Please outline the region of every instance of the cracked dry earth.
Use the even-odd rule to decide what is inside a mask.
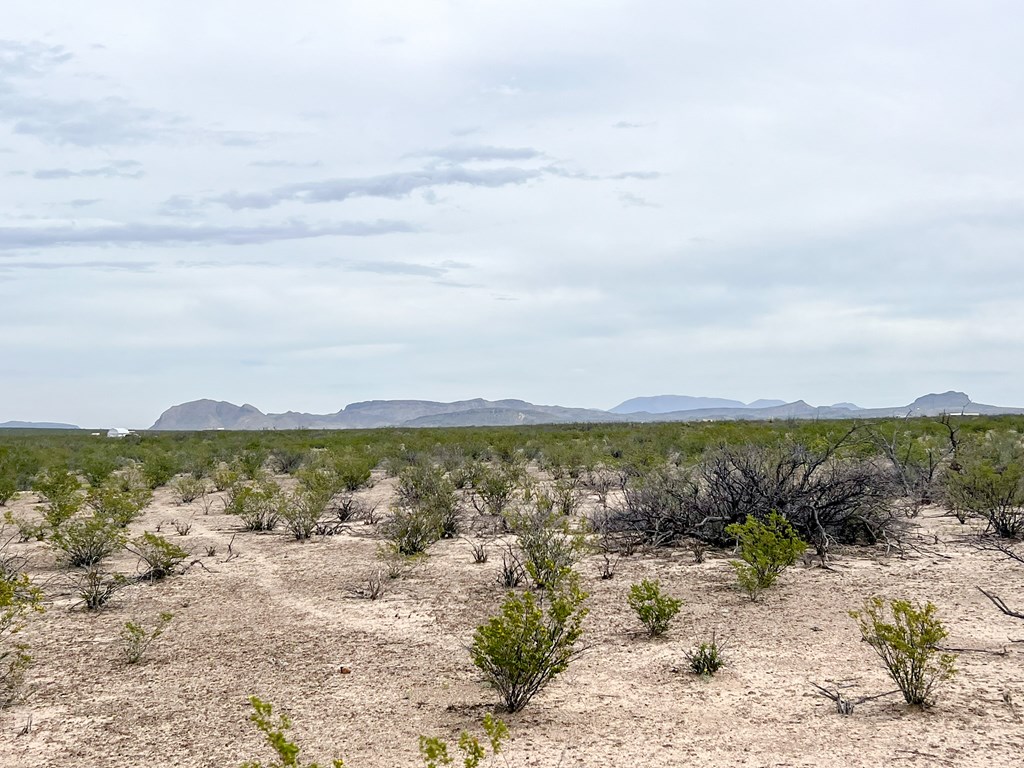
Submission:
[[[966,529],[936,508],[919,516],[905,556],[866,550],[844,551],[828,569],[795,566],[756,604],[737,591],[725,553],[697,565],[685,549],[639,554],[620,560],[613,579],[600,580],[596,555],[580,565],[590,595],[586,653],[517,715],[503,715],[512,733],[505,755],[509,766],[1024,766],[1024,642],[1024,623],[998,612],[975,587],[983,586],[1024,607],[1024,566],[970,546]],[[496,708],[496,695],[482,684],[466,650],[473,631],[501,602],[497,546],[486,564],[473,564],[468,541],[440,541],[426,560],[374,602],[356,595],[379,564],[374,527],[357,523],[346,533],[297,544],[284,533],[239,533],[239,520],[198,505],[176,506],[163,488],[132,531],[161,527],[171,540],[189,546],[201,562],[182,576],[130,587],[96,616],[74,608],[73,583],[42,544],[12,544],[30,559],[32,577],[46,588],[47,608],[23,634],[35,657],[27,700],[0,713],[0,767],[226,767],[271,756],[249,721],[248,695],[257,694],[294,718],[293,735],[307,762],[341,756],[351,768],[397,768],[420,765],[417,735],[456,736]],[[975,650],[959,654],[957,677],[938,691],[937,705],[925,712],[908,709],[897,696],[861,703],[851,717],[839,716],[832,702],[815,694],[810,682],[852,679],[851,696],[881,693],[893,687],[847,612],[871,594],[934,601],[950,632],[948,646]],[[643,637],[625,599],[630,583],[656,577],[666,592],[684,600],[684,607],[663,640]],[[163,610],[175,617],[138,666],[122,662],[119,631],[128,618],[151,624]],[[684,651],[713,632],[727,641],[728,666],[711,680],[686,673]],[[169,520],[192,518],[191,534],[179,539]],[[364,494],[386,501],[391,485],[383,480]],[[37,499],[24,493],[13,509],[28,515]],[[136,563],[126,555],[111,565],[131,573]],[[231,537],[237,557],[224,561]]]

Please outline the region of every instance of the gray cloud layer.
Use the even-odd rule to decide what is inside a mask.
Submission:
[[[1014,4],[989,0],[966,4],[913,1],[873,11],[857,3],[600,3],[450,4],[443,14],[425,4],[291,3],[182,1],[169,16],[144,5],[122,14],[106,4],[64,3],[57,19],[40,3],[5,6],[0,57],[0,297],[7,322],[0,324],[0,418],[146,425],[167,405],[198,396],[250,402],[271,410],[331,411],[354,399],[504,397],[597,406],[658,392],[881,405],[907,401],[929,389],[964,389],[980,401],[1023,404],[1024,160],[1022,153],[1024,65]]]

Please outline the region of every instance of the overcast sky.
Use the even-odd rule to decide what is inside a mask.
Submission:
[[[929,391],[965,390],[978,402],[1024,406],[1024,9],[1019,2],[672,1],[354,2],[3,0],[0,59],[0,419],[59,420],[90,426],[148,426],[171,404],[204,397],[251,403],[265,411],[331,412],[362,399],[516,397],[539,403],[608,408],[629,397],[666,393],[897,406]]]

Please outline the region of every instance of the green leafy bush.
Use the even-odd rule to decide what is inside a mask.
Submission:
[[[950,506],[961,518],[979,517],[987,521],[989,530],[1004,538],[1015,538],[1024,534],[1024,450],[1015,439],[991,439],[986,443],[964,452],[958,465],[958,471],[950,470],[945,476],[946,499]]]
[[[506,708],[511,712],[519,711],[551,680],[567,669],[569,663],[582,652],[578,644],[583,632],[583,621],[588,612],[585,602],[587,595],[580,589],[577,577],[563,579],[559,589],[550,591],[538,599],[530,592],[520,595],[509,592],[498,614],[476,629],[470,651],[473,662],[483,673],[486,679],[499,693]]]
[[[938,645],[948,634],[936,614],[937,608],[929,601],[922,609],[905,600],[892,600],[888,602],[879,597],[869,598],[861,610],[850,612],[851,617],[857,620],[863,638],[877,653],[908,704],[924,707],[930,704],[936,687],[956,674],[955,655],[939,651]]]
[[[118,592],[130,583],[128,579],[121,574],[108,574],[103,572],[96,566],[88,567],[83,575],[77,590],[82,606],[88,611],[101,611],[113,597]]]
[[[152,497],[152,491],[147,487],[138,487],[126,489],[116,483],[106,483],[102,487],[90,489],[86,501],[96,515],[112,520],[122,527],[127,527],[139,516]]]
[[[273,719],[273,706],[254,695],[249,700],[254,710],[249,719],[265,737],[268,745],[275,754],[276,760],[265,764],[259,761],[247,761],[241,764],[240,768],[321,768],[321,764],[315,763],[303,764],[299,759],[300,747],[288,739],[286,732],[292,725],[291,719],[285,714],[279,715],[275,723]],[[336,757],[330,764],[331,768],[344,768],[344,762]]]
[[[45,500],[42,510],[45,521],[51,530],[57,530],[80,510],[84,502],[84,497],[81,492],[81,484],[77,476],[65,469],[53,468],[38,478],[32,488]]]
[[[642,582],[632,585],[627,600],[628,604],[636,613],[641,622],[646,626],[651,637],[658,636],[666,632],[672,619],[676,616],[682,605],[682,601],[663,594],[658,581],[643,580]]]
[[[0,710],[18,698],[25,672],[32,661],[27,646],[17,641],[16,635],[24,629],[26,618],[32,612],[42,612],[42,592],[31,583],[27,574],[16,570],[2,570],[0,574]]]
[[[440,738],[421,736],[419,740],[419,750],[427,768],[436,768],[455,764],[455,759],[450,755],[448,743]],[[462,765],[466,768],[478,768],[486,755],[486,749],[475,736],[463,731],[460,735],[457,745],[462,755]],[[504,722],[488,713],[483,717],[482,726],[490,745],[492,758],[502,751],[503,742],[508,739],[508,729]]]
[[[731,561],[730,565],[735,569],[740,585],[754,601],[761,591],[773,585],[784,570],[795,562],[807,548],[806,543],[801,540],[787,520],[777,512],[772,512],[765,523],[751,516],[742,524],[732,524],[725,529],[727,534],[736,538],[740,548],[741,561]]]
[[[162,579],[175,573],[178,566],[187,558],[189,553],[161,536],[147,531],[140,536],[132,540],[127,549],[138,556],[146,568],[140,578],[153,581]]]
[[[296,540],[305,540],[310,538],[315,531],[317,526],[332,495],[328,490],[314,489],[300,487],[296,491],[285,498],[280,508],[281,516],[286,527]]]
[[[719,642],[713,633],[711,640],[702,642],[695,648],[685,652],[685,657],[690,668],[694,673],[703,677],[711,677],[725,665],[725,659],[723,655],[723,644]]]
[[[556,589],[562,580],[569,576],[588,548],[585,534],[573,528],[570,520],[554,512],[545,497],[539,497],[534,510],[509,517],[511,528],[518,537],[519,545],[523,552],[523,565],[536,586],[542,589]]]
[[[173,618],[173,613],[163,612],[159,615],[157,623],[149,630],[139,622],[132,620],[125,622],[121,633],[123,654],[128,665],[137,664],[154,641],[162,635],[167,626]]]
[[[206,481],[201,478],[197,478],[190,474],[177,476],[171,483],[172,489],[175,493],[180,504],[187,504],[202,496],[206,491]]]
[[[59,551],[59,560],[68,567],[89,567],[97,564],[122,548],[127,541],[127,534],[119,522],[107,517],[93,514],[69,520],[51,535],[49,543]]]
[[[154,489],[167,484],[180,471],[180,463],[179,456],[162,450],[151,453],[144,458],[142,471],[150,489]]]
[[[242,521],[245,530],[254,531],[273,531],[280,521],[283,498],[278,485],[270,480],[262,480],[250,485],[237,483],[228,490],[228,499],[225,509],[225,513],[237,515]]]

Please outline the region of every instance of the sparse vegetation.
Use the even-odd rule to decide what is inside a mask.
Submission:
[[[796,562],[808,546],[801,540],[787,520],[777,512],[772,512],[764,523],[750,516],[744,524],[734,524],[726,528],[726,533],[737,539],[741,561],[729,561],[737,574],[740,586],[752,600],[756,600],[761,591],[773,585],[784,570]]]
[[[665,633],[668,629],[672,619],[678,614],[683,602],[662,593],[659,582],[646,579],[631,586],[627,601],[630,606],[647,629],[650,636],[654,637]]]
[[[703,677],[710,677],[717,673],[726,664],[723,652],[724,647],[713,632],[710,641],[703,641],[694,648],[685,652],[685,657],[692,672]]]
[[[476,629],[471,648],[471,657],[486,679],[498,692],[506,709],[510,712],[519,711],[554,678],[568,668],[569,663],[582,652],[579,644],[583,631],[583,621],[589,611],[584,604],[587,596],[579,587],[578,578],[564,578],[556,591],[552,589],[539,598],[528,592],[520,595],[509,591],[498,615]]]
[[[121,633],[123,655],[127,664],[132,665],[139,663],[153,642],[162,635],[166,628],[173,618],[173,614],[164,611],[159,616],[156,622],[151,628],[147,628],[140,622],[133,620],[125,622]]]
[[[147,531],[130,542],[127,549],[138,556],[146,568],[142,573],[140,578],[153,581],[162,579],[175,573],[178,567],[188,556],[188,552],[180,547],[172,543],[162,536]]]
[[[260,761],[247,761],[241,764],[240,768],[321,768],[320,764],[299,762],[300,747],[294,742],[289,740],[286,732],[292,728],[292,721],[287,715],[281,714],[274,720],[272,704],[252,695],[249,700],[253,710],[249,719],[265,738],[276,758],[267,764]],[[339,758],[334,758],[330,764],[332,768],[344,768],[344,762]]]
[[[866,601],[862,609],[850,612],[851,617],[857,620],[863,638],[881,658],[890,676],[899,688],[908,704],[924,707],[930,705],[936,687],[953,677],[956,672],[954,655],[940,651],[938,645],[948,634],[937,614],[937,608],[929,601],[922,608],[906,600],[885,600],[879,597],[873,597]]]

